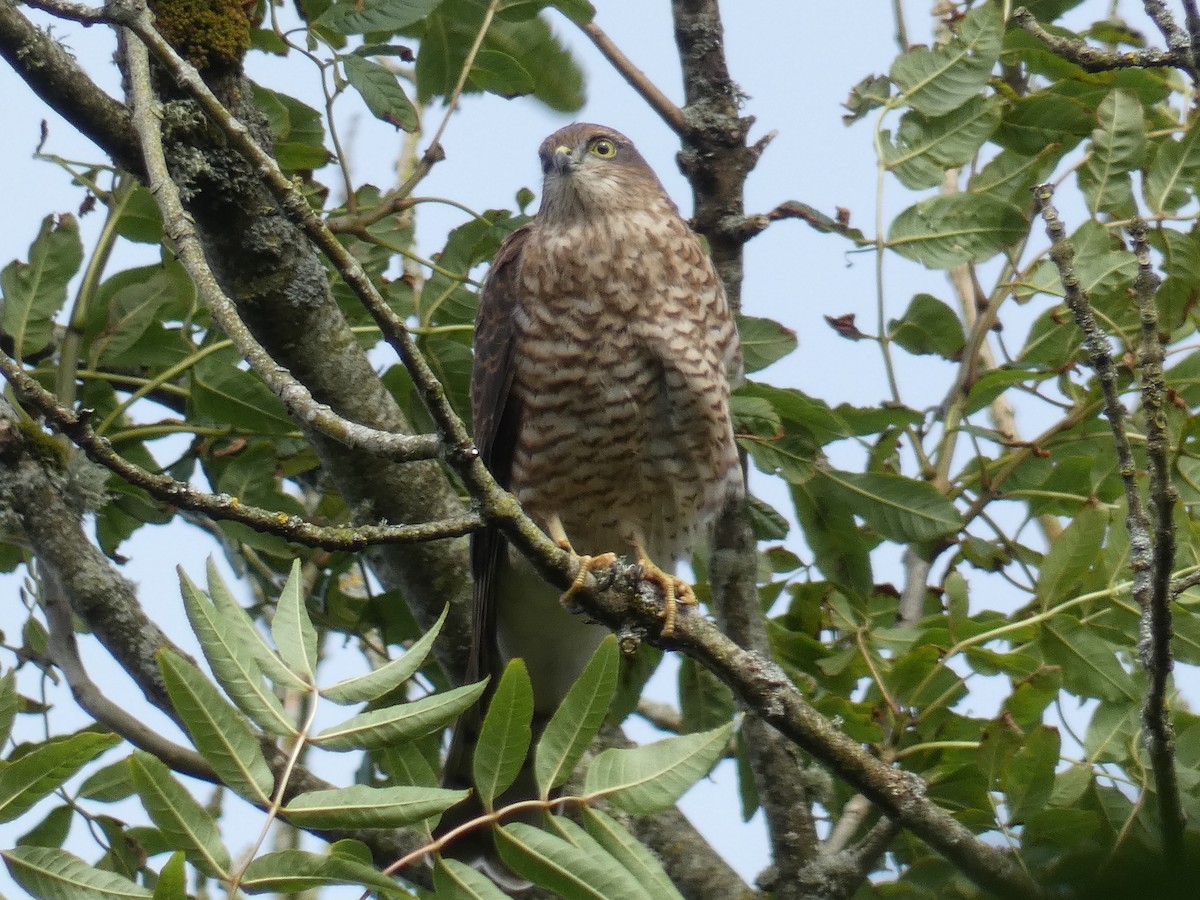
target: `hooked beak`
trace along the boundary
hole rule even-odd
[[[565,145],[561,145],[554,148],[547,162],[546,170],[548,174],[552,170],[555,174],[562,175],[567,173],[574,167],[574,162],[571,148]]]

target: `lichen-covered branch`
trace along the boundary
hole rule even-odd
[[[1012,21],[1045,43],[1054,54],[1089,72],[1101,72],[1126,68],[1179,68],[1191,73],[1193,69],[1190,47],[1165,51],[1155,48],[1148,48],[1136,51],[1116,51],[1093,47],[1081,39],[1065,37],[1053,34],[1042,27],[1027,9],[1020,7],[1013,12]]]
[[[1170,442],[1166,410],[1167,390],[1163,375],[1163,350],[1155,295],[1161,279],[1154,273],[1144,220],[1135,219],[1129,230],[1138,267],[1134,290],[1141,320],[1141,339],[1138,357],[1149,479],[1149,503],[1152,525],[1152,556],[1148,596],[1138,598],[1142,613],[1138,646],[1139,658],[1149,677],[1142,712],[1142,722],[1158,795],[1160,819],[1168,860],[1180,859],[1185,824],[1175,763],[1175,734],[1170,718],[1168,691],[1173,664],[1172,649],[1171,575],[1175,558],[1176,543],[1174,517],[1177,496],[1171,479]]]
[[[1184,822],[1174,764],[1174,739],[1166,703],[1167,680],[1171,671],[1170,628],[1171,570],[1174,561],[1173,496],[1168,459],[1169,446],[1164,413],[1165,387],[1162,377],[1162,350],[1158,332],[1154,295],[1158,277],[1153,273],[1143,223],[1135,222],[1131,229],[1140,270],[1134,285],[1142,323],[1142,335],[1139,368],[1143,383],[1142,397],[1146,420],[1151,503],[1155,518],[1153,534],[1137,483],[1137,470],[1125,424],[1126,412],[1120,400],[1116,371],[1106,336],[1097,323],[1073,266],[1074,251],[1052,200],[1054,187],[1043,184],[1033,188],[1035,201],[1053,243],[1050,254],[1063,283],[1066,302],[1084,336],[1084,348],[1103,395],[1127,502],[1126,524],[1130,541],[1130,564],[1133,571],[1133,594],[1142,611],[1138,650],[1150,681],[1143,709],[1143,722],[1156,785],[1165,846],[1169,859],[1181,853]]]
[[[114,450],[110,441],[95,432],[86,416],[77,415],[66,409],[13,359],[0,350],[0,371],[24,400],[39,411],[54,430],[67,436],[94,461],[164,503],[202,513],[214,519],[238,522],[260,532],[274,534],[292,543],[331,550],[361,550],[370,545],[416,543],[465,535],[482,526],[484,520],[477,513],[469,512],[451,518],[412,525],[381,525],[325,526],[313,524],[299,517],[246,504],[236,497],[202,491],[185,482],[149,471],[127,460]]]
[[[753,120],[739,116],[740,91],[730,76],[724,49],[724,31],[716,0],[673,0],[672,11],[686,97],[681,166],[693,188],[695,228],[708,238],[713,260],[734,310],[740,310],[745,243],[755,230],[746,226],[744,184],[766,143],[747,147],[746,138]],[[793,746],[756,716],[748,716],[744,724],[748,759],[762,800],[772,847],[772,869],[769,888],[785,899],[797,895],[799,869],[816,855],[818,842],[801,759]],[[770,647],[757,595],[757,548],[745,503],[739,501],[723,511],[714,531],[709,569],[714,608],[723,630],[740,646],[769,658]]]

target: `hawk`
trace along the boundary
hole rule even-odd
[[[548,136],[539,151],[545,182],[537,217],[511,234],[499,249],[482,290],[476,323],[472,397],[475,442],[488,469],[552,538],[581,557],[581,571],[611,562],[613,552],[630,555],[641,564],[643,577],[661,583],[666,599],[664,633],[673,627],[675,603],[691,601],[691,589],[673,574],[676,562],[690,553],[725,504],[743,494],[743,478],[729,413],[729,375],[741,366],[736,327],[720,280],[702,244],[631,141],[612,128],[577,122]],[[607,631],[563,610],[560,592],[547,585],[493,526],[472,536],[471,559],[474,582],[474,639],[469,675],[497,677],[512,658],[524,658],[535,694],[535,720],[545,724]]]

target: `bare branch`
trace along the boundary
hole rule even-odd
[[[600,52],[627,82],[666,123],[675,132],[682,137],[686,135],[688,126],[682,110],[671,101],[623,52],[599,26],[593,21],[579,26]]]

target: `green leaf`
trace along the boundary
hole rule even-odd
[[[1019,748],[1002,772],[1001,783],[1006,796],[1009,819],[1014,822],[1023,821],[1046,807],[1053,789],[1061,742],[1057,729],[1040,724],[1026,735]]]
[[[254,859],[247,868],[242,884],[243,889],[251,893],[274,892],[278,894],[299,893],[327,885],[348,884],[377,889],[389,895],[412,896],[400,890],[396,882],[381,873],[370,864],[342,855],[321,856],[298,850],[285,850],[265,854]]]
[[[1091,109],[1085,104],[1075,99],[1045,92],[1039,92],[1028,96],[1011,100],[1003,121],[993,140],[1004,149],[1028,156],[1034,156],[1056,146],[1055,154],[1062,154],[1073,148],[1095,125]]]
[[[494,800],[514,782],[524,762],[532,739],[533,689],[524,660],[517,658],[509,662],[488,705],[473,754],[473,776],[479,799],[491,811]]]
[[[10,736],[18,706],[18,696],[15,684],[15,670],[10,669],[0,680],[0,746],[6,745]]]
[[[589,768],[585,783],[585,794],[603,794],[612,803],[634,814],[649,814],[672,806],[685,791],[707,774],[725,752],[733,727],[732,721],[711,731],[671,738],[648,745],[630,749],[607,749],[598,756]]]
[[[869,552],[875,544],[857,526],[849,509],[839,502],[844,492],[834,483],[826,479],[814,478],[806,483],[792,485],[791,494],[798,521],[803,529],[806,542],[813,551],[815,564],[828,579],[854,595],[865,597],[871,593],[873,582],[872,569]]]
[[[236,600],[225,584],[213,560],[209,558],[206,564],[208,591],[221,620],[227,622],[230,630],[237,632],[246,643],[260,668],[277,687],[301,691],[309,690],[309,686],[284,665],[255,623]]]
[[[182,851],[176,851],[159,872],[153,895],[154,900],[188,900],[186,880],[185,856]]]
[[[309,616],[301,589],[303,581],[300,562],[298,558],[292,562],[291,571],[279,598],[271,625],[272,635],[280,656],[291,670],[311,685],[315,683],[315,673],[318,662],[318,635]]]
[[[1169,138],[1162,138],[1151,143],[1155,149],[1144,179],[1144,197],[1151,211],[1173,213],[1188,202],[1200,177],[1200,118],[1195,118],[1178,142]]]
[[[80,787],[78,793],[79,798],[109,803],[125,799],[135,792],[128,765],[128,758],[103,767],[89,775]]]
[[[470,81],[479,89],[508,99],[533,93],[535,85],[532,77],[516,59],[506,53],[485,49],[478,53],[470,73]]]
[[[76,811],[69,805],[59,805],[50,810],[43,819],[16,840],[17,846],[61,847],[67,837]]]
[[[481,696],[486,686],[485,681],[429,696],[419,700],[361,713],[342,723],[326,729],[312,738],[312,742],[328,750],[374,749],[391,743],[412,740],[450,723]]]
[[[900,319],[890,321],[888,327],[892,340],[909,352],[918,355],[936,354],[950,360],[958,360],[965,344],[965,336],[962,323],[959,317],[948,305],[928,294],[920,293],[915,295],[908,308]]]
[[[585,668],[561,702],[542,733],[535,751],[534,773],[540,796],[548,799],[550,791],[570,778],[581,757],[597,734],[616,692],[620,668],[615,636],[610,634],[603,639]]]
[[[152,897],[151,891],[119,875],[94,868],[72,854],[57,848],[19,847],[1,853],[13,879],[34,897],[51,898],[55,900],[138,900]]]
[[[316,23],[326,26],[346,35],[368,32],[394,32],[412,25],[423,19],[439,6],[442,0],[341,0],[332,4],[316,19]]]
[[[439,857],[434,868],[434,882],[438,897],[447,900],[506,900],[507,895],[485,876],[471,867],[453,859]]]
[[[561,838],[521,822],[516,822],[504,826],[496,832],[496,845],[502,859],[516,873],[566,898],[587,898],[593,900],[651,900],[650,895],[630,874],[606,853],[596,848],[583,849]]]
[[[178,308],[191,308],[195,297],[195,289],[185,269],[176,260],[167,263],[127,270],[106,281],[100,293],[107,312],[107,327],[93,342],[91,353],[102,361],[109,361],[130,350],[157,321],[165,306],[172,305]]]
[[[185,852],[189,860],[207,875],[216,878],[227,878],[231,867],[230,855],[222,842],[218,827],[208,812],[172,777],[170,769],[156,757],[137,749],[129,759],[131,775],[146,810],[171,847]]]
[[[819,478],[835,485],[845,506],[861,517],[881,535],[887,539],[905,543],[927,541],[955,532],[961,527],[961,517],[952,503],[928,483],[898,475],[882,473],[854,473],[831,469],[820,469]]]
[[[289,820],[298,827],[314,829],[398,828],[410,825],[439,814],[464,799],[469,792],[427,787],[396,786],[378,788],[365,785],[353,785],[343,788],[305,792],[292,799],[284,808]]]
[[[251,87],[255,104],[268,118],[274,140],[274,154],[279,164],[285,171],[310,170],[322,167],[331,160],[332,156],[324,145],[324,129],[321,115],[318,111],[296,99],[252,83]]]
[[[1036,184],[1046,180],[1052,171],[1059,154],[1056,147],[1050,145],[1031,155],[1024,155],[1007,149],[998,154],[969,179],[969,189],[971,193],[988,194],[1021,207],[1027,206],[1030,201],[1030,190]]]
[[[1107,531],[1110,515],[1107,510],[1095,504],[1085,504],[1078,512],[1070,524],[1054,541],[1042,561],[1037,586],[1037,598],[1044,610],[1078,593],[1080,581],[1097,559]]]
[[[187,728],[197,749],[213,767],[222,782],[243,796],[260,803],[267,803],[274,784],[274,778],[264,758],[256,737],[245,721],[198,669],[178,654],[168,649],[158,651],[157,657],[172,704]]]
[[[891,68],[891,76],[904,93],[904,99],[915,109],[925,116],[940,116],[956,109],[978,94],[987,82],[1000,51],[1004,28],[998,3],[986,3],[969,12],[961,21],[958,34],[945,44],[931,50],[924,47],[915,48],[896,59]]]
[[[691,733],[708,730],[730,721],[733,717],[735,710],[733,695],[728,686],[709,670],[686,656],[681,662],[678,677],[680,708],[682,719],[681,733]]]
[[[435,624],[400,657],[366,674],[342,680],[319,691],[323,697],[339,704],[351,704],[371,700],[385,695],[412,677],[424,663],[444,623],[449,610],[448,604]]]
[[[348,81],[361,96],[369,111],[377,118],[407,132],[415,132],[419,127],[419,119],[416,111],[399,82],[396,75],[390,69],[356,55],[340,56]]]
[[[795,332],[771,319],[737,315],[737,324],[743,357],[745,373],[751,373],[763,369],[794,351],[798,344]]]
[[[30,247],[28,263],[15,260],[0,271],[0,330],[13,341],[12,357],[19,359],[42,351],[50,342],[53,317],[66,303],[68,283],[78,270],[83,258],[83,251],[76,219],[72,215],[44,217],[38,234]]]
[[[192,368],[192,387],[189,399],[189,413],[202,421],[240,429],[250,434],[288,435],[296,431],[296,425],[288,416],[280,400],[255,373],[237,368],[240,357],[233,351],[211,353]]]
[[[882,163],[907,187],[916,191],[941,184],[947,169],[964,164],[971,160],[1000,124],[1003,102],[996,96],[986,98],[976,95],[960,107],[942,116],[928,118],[915,111],[908,112],[902,119],[893,144],[890,131],[881,132]]]
[[[118,735],[83,732],[68,737],[55,739],[40,745],[0,768],[0,822],[7,822],[17,818],[79,771],[84,765],[106,750],[120,743],[122,739]]]
[[[1143,110],[1137,95],[1128,90],[1113,90],[1106,97],[1097,111],[1099,125],[1092,133],[1092,149],[1079,173],[1080,180],[1089,198],[1089,206],[1093,213],[1119,205],[1127,199],[1131,206],[1132,194],[1127,173],[1140,166],[1145,155],[1145,126]]]
[[[614,819],[600,810],[585,805],[581,811],[581,819],[584,827],[603,849],[629,871],[655,900],[673,900],[682,897],[653,854]]]
[[[181,568],[177,566],[186,613],[215,677],[237,706],[265,730],[278,735],[296,734],[295,729],[274,693],[265,686],[261,672],[243,636],[241,622],[223,617]]]
[[[1061,667],[1064,689],[1082,698],[1095,697],[1103,700],[1131,702],[1137,700],[1138,694],[1131,677],[1117,659],[1114,646],[1101,638],[1092,629],[1063,614],[1043,624],[1038,637],[1037,646],[1042,652],[1047,662]]]
[[[893,221],[889,231],[887,246],[904,257],[921,263],[929,268],[942,269],[984,260],[1023,237],[1028,232],[1028,226],[1020,207],[986,194],[955,193],[940,195],[921,201],[900,213]]]

